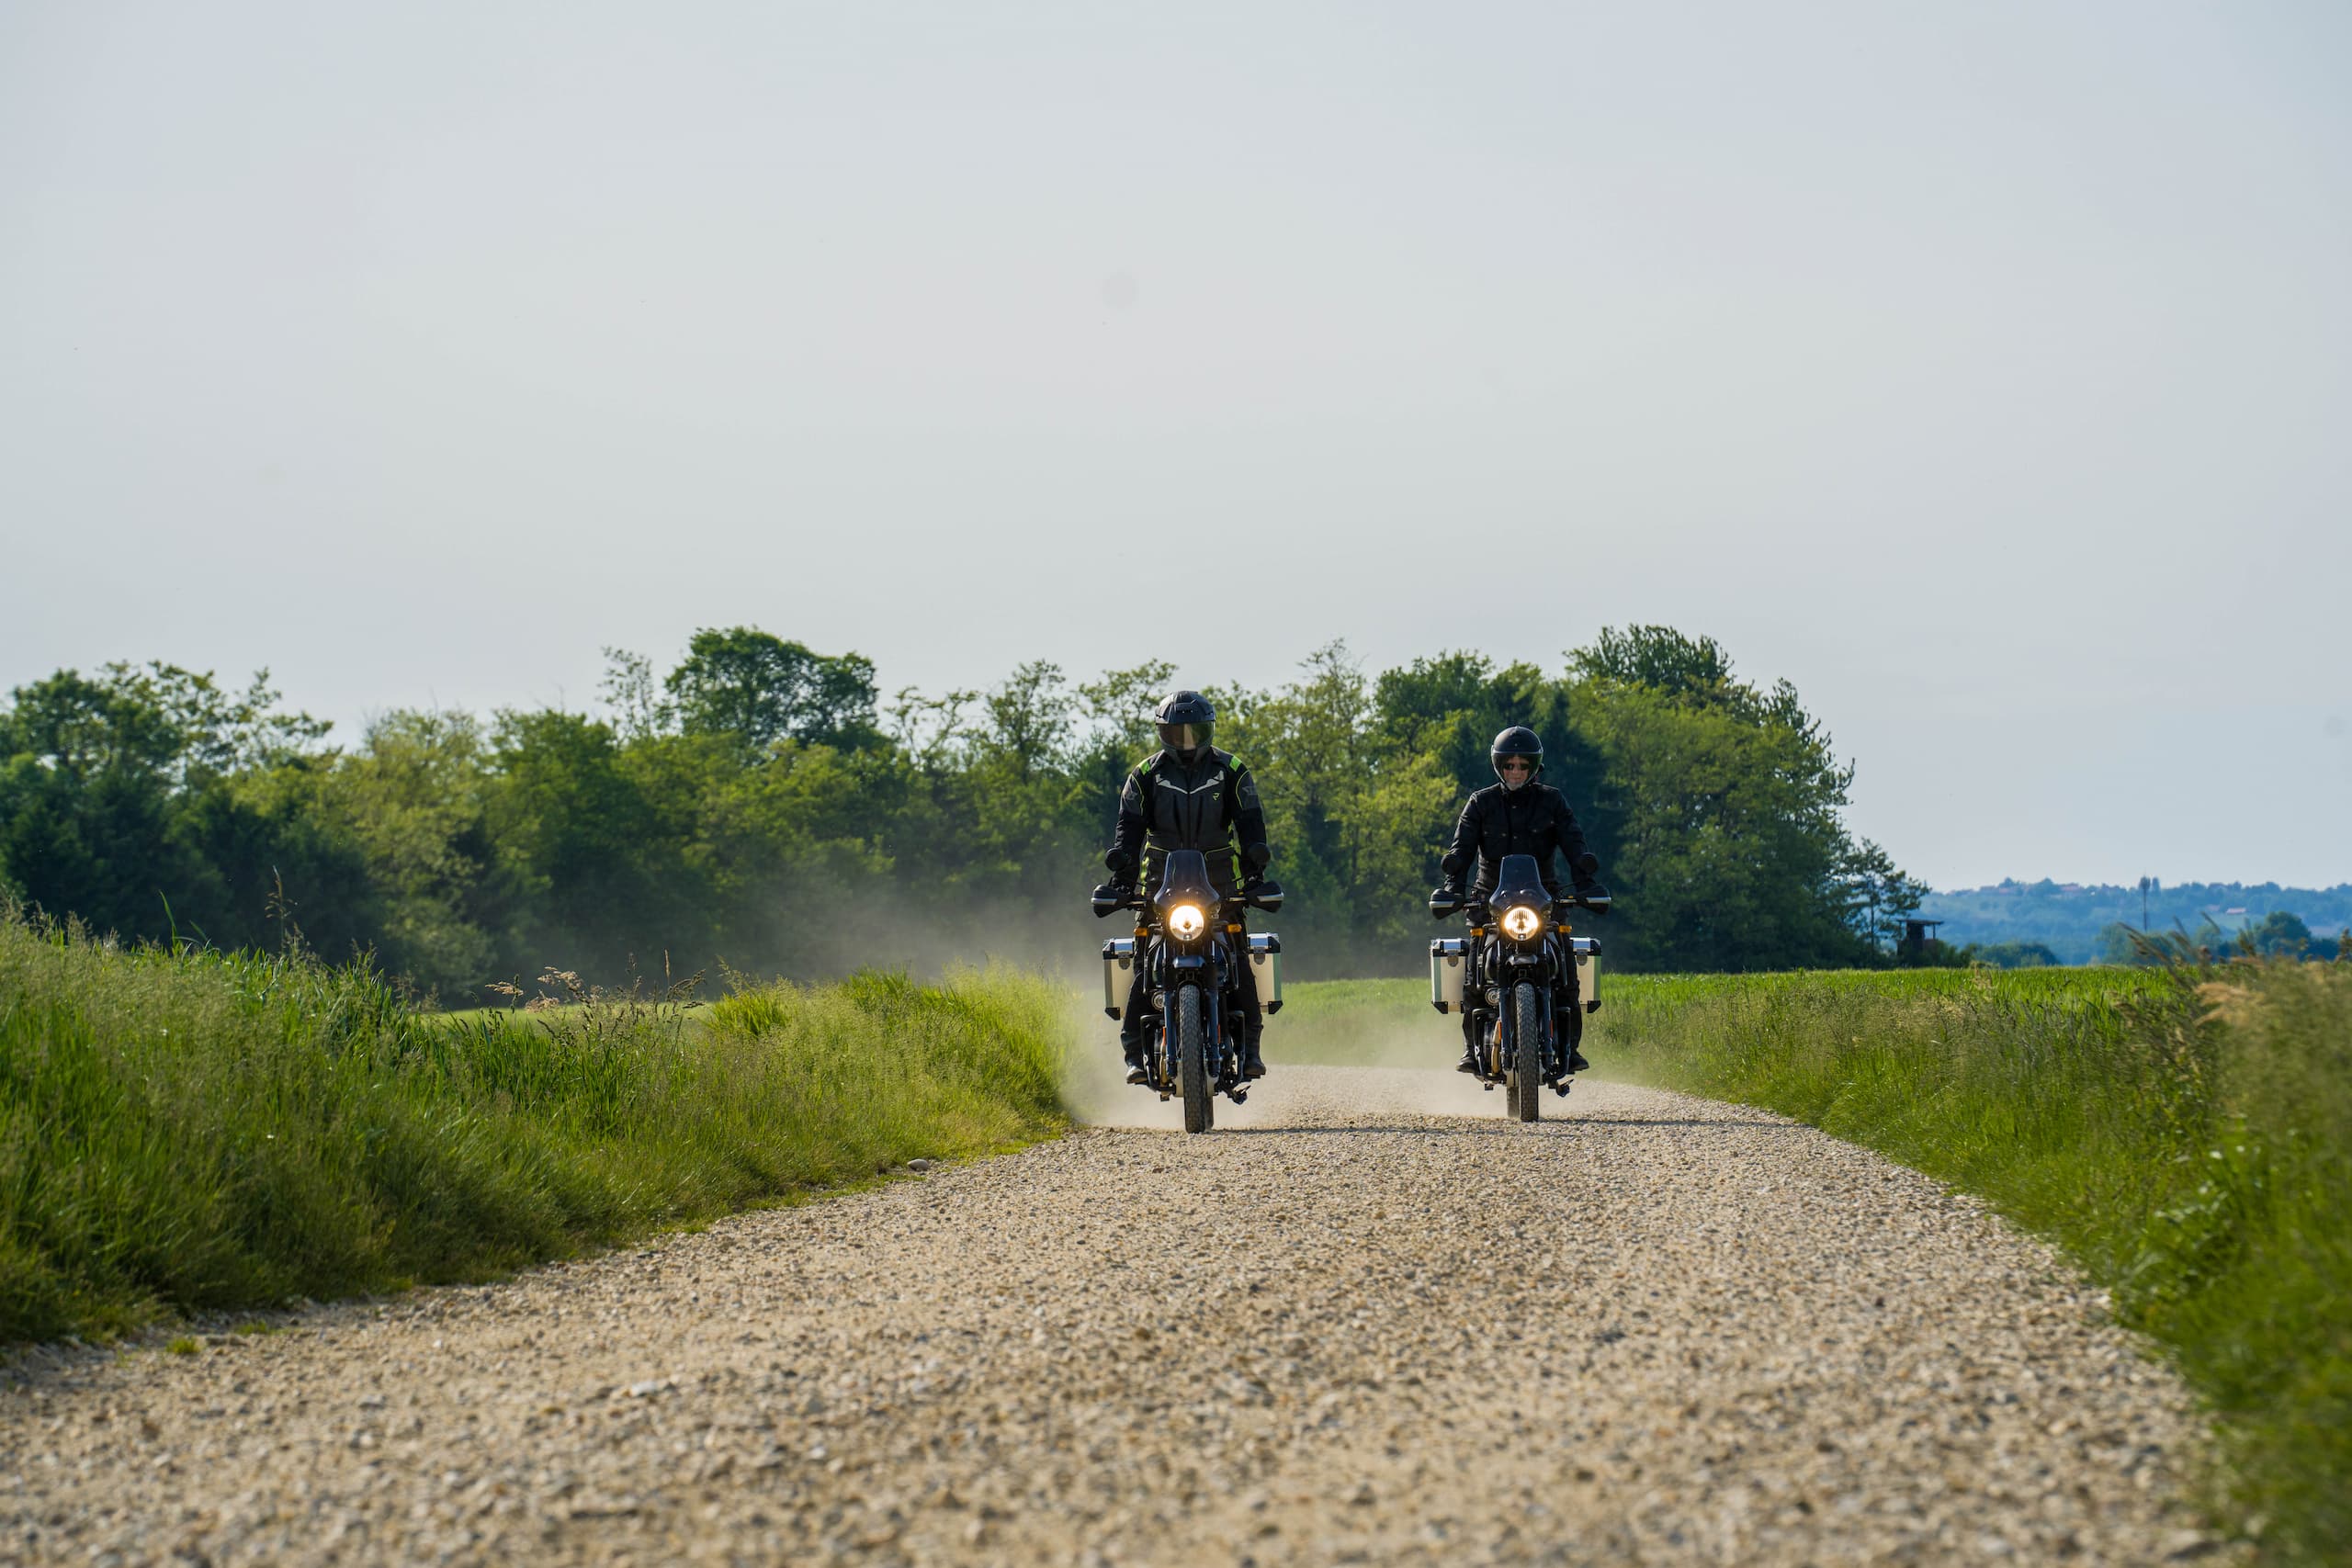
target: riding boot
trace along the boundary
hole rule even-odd
[[[1255,1079],[1265,1076],[1266,1069],[1261,1052],[1262,1032],[1253,1029],[1245,1033],[1242,1043],[1242,1075],[1245,1078]]]
[[[1581,1005],[1571,997],[1570,1010],[1563,1010],[1555,1016],[1558,1037],[1566,1043],[1567,1055],[1566,1075],[1570,1075],[1588,1070],[1590,1065],[1579,1051],[1581,1037],[1584,1032]]]
[[[1125,1081],[1133,1086],[1148,1082],[1148,1074],[1145,1063],[1145,1045],[1141,1035],[1130,1036],[1122,1034],[1121,1042],[1125,1063],[1128,1069]]]

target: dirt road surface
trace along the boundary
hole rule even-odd
[[[1450,1074],[1286,1067],[1206,1138],[1147,1127],[1090,1127],[1057,1143],[519,1279],[300,1314],[273,1335],[208,1335],[198,1354],[41,1352],[18,1359],[0,1397],[0,1562],[258,1563],[429,1562],[2158,1562],[2211,1551],[2173,1498],[2197,1440],[2181,1393],[2049,1253],[1924,1178],[1770,1115],[1647,1090],[1590,1083],[1539,1126],[1502,1122],[1501,1099]],[[1104,1102],[1159,1119],[1163,1109],[1136,1090]]]

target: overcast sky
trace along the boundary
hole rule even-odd
[[[276,674],[291,699],[351,730],[386,706],[591,702],[606,643],[671,660],[696,626],[746,623],[877,660],[885,686],[981,684],[1037,656],[1079,674],[1164,655],[1191,681],[1279,682],[1312,647],[1342,637],[1374,668],[1455,646],[1554,666],[1601,625],[1657,621],[1722,638],[1750,676],[1792,679],[1860,769],[1851,820],[1939,886],[2025,878],[2352,879],[2352,7],[2339,4],[1566,5],[123,5],[10,0],[0,26],[0,686],[120,657]]]

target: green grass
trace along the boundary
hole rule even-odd
[[[492,1276],[746,1206],[872,1178],[915,1156],[975,1156],[1051,1134],[1064,1123],[1057,1080],[1068,1031],[1063,996],[1046,981],[1009,974],[967,975],[937,987],[871,974],[831,987],[746,989],[694,1013],[610,999],[547,1012],[420,1018],[370,973],[296,958],[123,949],[0,917],[0,1341],[119,1332],[177,1315]]]
[[[2121,1319],[2158,1339],[2212,1408],[2222,1441],[2216,1506],[2259,1536],[2267,1561],[2324,1562],[2352,1559],[2352,965],[2235,963],[2211,968],[1928,971],[1735,976],[1610,976],[1586,1046],[1600,1073],[1770,1108],[1986,1197],[2018,1224],[2052,1238],[2114,1294]],[[1306,1060],[1385,1060],[1415,1030],[1429,1035],[1430,1066],[1454,1037],[1415,981],[1296,987]]]
[[[2352,968],[2281,962],[2170,970],[2099,969],[1673,978],[1632,985],[1604,1010],[1603,1047],[1623,1070],[1673,1087],[1773,1108],[1988,1198],[2019,1224],[2054,1238],[2115,1295],[2122,1320],[2161,1340],[2217,1415],[2229,1474],[2223,1506],[2261,1528],[2268,1555],[2278,1561],[2342,1561],[2352,1543]]]

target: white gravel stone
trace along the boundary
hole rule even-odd
[[[1652,1091],[1589,1083],[1532,1128],[1500,1121],[1501,1100],[1451,1074],[1281,1067],[1211,1136],[1095,1126],[1039,1148],[820,1203],[744,1215],[654,1247],[537,1271],[511,1283],[313,1310],[292,1334],[226,1339],[191,1357],[50,1349],[19,1357],[0,1396],[0,1562],[763,1562],[817,1556],[877,1562],[1749,1562],[2226,1560],[2173,1498],[2199,1438],[2188,1400],[2057,1258],[1923,1177],[1769,1114]],[[1164,1109],[1140,1093],[1105,1104],[1151,1122]]]

